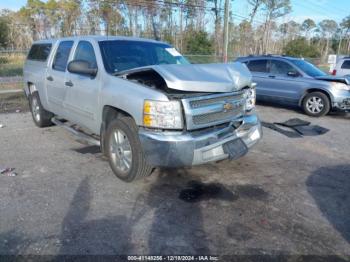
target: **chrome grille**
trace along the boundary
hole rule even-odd
[[[191,108],[196,108],[206,106],[217,102],[228,101],[238,99],[236,100],[242,99],[242,95],[231,95],[229,96],[225,96],[213,98],[207,99],[190,101],[190,104]]]
[[[220,124],[231,121],[242,116],[244,113],[245,101],[243,96],[243,92],[239,92],[235,93],[223,94],[218,94],[206,96],[184,99],[182,100],[185,112],[186,118],[187,129],[192,130],[211,126]]]
[[[218,120],[230,119],[234,116],[241,115],[241,111],[239,110],[227,110],[229,111],[224,111],[216,113],[211,113],[193,116],[193,123],[196,125],[200,125],[214,122]]]

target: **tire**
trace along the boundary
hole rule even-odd
[[[45,127],[52,126],[53,124],[50,119],[54,116],[52,113],[45,110],[42,105],[40,99],[38,92],[35,92],[29,96],[29,104],[33,119],[34,123],[39,127]]]
[[[302,103],[303,109],[306,114],[313,117],[320,117],[325,115],[329,113],[330,109],[330,101],[328,97],[324,93],[318,92],[312,92],[305,96]]]
[[[138,129],[134,121],[131,117],[125,117],[123,116],[111,121],[108,125],[104,138],[105,145],[104,150],[108,158],[110,166],[116,176],[127,183],[147,176],[151,174],[153,168],[147,163],[142,148],[138,135]]]

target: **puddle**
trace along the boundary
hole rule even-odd
[[[227,201],[233,201],[237,199],[237,195],[222,185],[217,183],[213,183],[205,184],[201,182],[197,181],[190,181],[188,184],[188,188],[182,190],[179,195],[179,199],[180,199],[186,202],[196,202],[204,200],[213,199],[217,199]]]
[[[181,190],[178,198],[186,202],[197,202],[205,200],[214,199],[226,201],[234,201],[240,198],[249,198],[259,200],[264,200],[268,198],[269,194],[261,188],[255,185],[241,185],[231,186],[228,188],[218,183],[210,183],[206,184],[198,181],[190,181],[185,189]]]

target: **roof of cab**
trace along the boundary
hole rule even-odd
[[[133,37],[119,36],[109,36],[89,35],[83,35],[81,36],[75,36],[59,38],[50,39],[42,40],[35,41],[34,44],[47,43],[55,43],[56,41],[67,40],[83,40],[102,41],[124,40],[133,41],[150,42],[167,44],[167,43],[150,39]]]

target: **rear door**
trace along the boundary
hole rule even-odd
[[[60,115],[64,116],[63,103],[66,92],[66,88],[65,84],[67,64],[74,41],[60,41],[53,58],[53,60],[47,71],[46,78],[46,82],[48,101],[53,112]]]
[[[96,111],[98,100],[98,92],[100,87],[99,74],[93,78],[92,76],[75,74],[68,72],[67,75],[66,82],[67,88],[64,103],[65,110],[70,113],[70,118],[75,122],[83,126],[92,129],[93,127],[93,121],[96,117]],[[78,43],[72,60],[83,60],[88,62],[91,68],[97,68],[97,64],[95,52],[93,45],[89,41],[81,40]]]
[[[256,90],[258,100],[259,99],[265,99],[271,84],[271,79],[269,79],[268,74],[268,60],[266,59],[258,59],[256,60],[250,60],[247,62],[245,62],[247,66],[252,74],[253,78],[253,82],[257,83]]]

